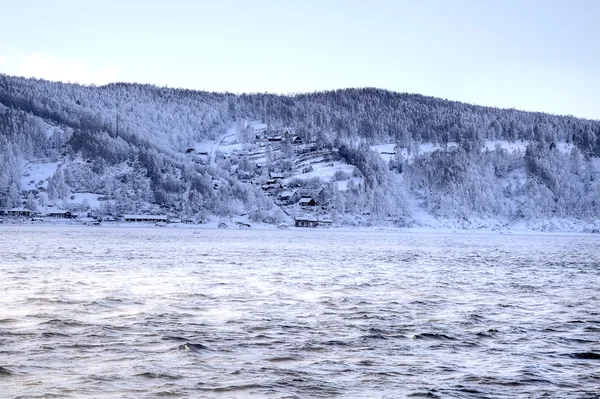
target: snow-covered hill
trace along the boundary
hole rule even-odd
[[[394,226],[453,229],[506,229],[521,227],[542,230],[592,231],[600,219],[600,122],[573,118],[480,107],[419,96],[364,89],[285,96],[262,94],[240,96],[124,84],[92,87],[0,76],[0,209],[27,208],[42,214],[59,209],[116,217],[128,214],[166,214],[175,219],[196,221],[289,224],[296,218],[343,225]]]

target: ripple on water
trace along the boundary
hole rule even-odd
[[[599,253],[594,237],[417,235],[372,232],[304,231],[241,231],[166,229],[0,228],[0,240],[5,248],[0,266],[0,381],[8,397],[199,397],[433,397],[478,398],[555,396],[581,398],[597,396],[600,347]]]

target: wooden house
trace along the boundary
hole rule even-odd
[[[315,206],[316,206],[316,201],[311,197],[302,197],[298,202],[299,205],[304,207]]]
[[[59,210],[57,211],[49,211],[47,215],[48,217],[66,219],[71,219],[75,217],[70,211],[66,210]]]
[[[291,191],[287,190],[285,191],[281,191],[283,192],[279,193],[278,198],[283,201],[289,201],[293,198],[295,193]]]
[[[317,222],[318,221],[307,218],[300,218],[298,217],[294,219],[295,223],[295,227],[317,227]]]
[[[34,212],[34,211],[24,208],[13,208],[6,211],[7,216],[20,217],[29,217],[33,216]]]
[[[298,217],[294,219],[295,221],[295,227],[308,227],[312,228],[321,227],[331,227],[333,223],[330,219],[314,219],[303,217]]]

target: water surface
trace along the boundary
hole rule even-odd
[[[597,237],[575,236],[446,235],[324,230],[273,231],[82,227],[0,226],[0,397],[121,398],[194,397],[262,397],[285,398],[326,397],[410,397],[477,398],[551,397],[596,398],[600,389],[600,245]]]

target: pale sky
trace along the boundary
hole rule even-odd
[[[374,87],[401,92],[417,93],[477,104],[572,115],[600,120],[600,0],[267,0],[143,0],[30,0],[26,1],[0,0],[0,73],[82,83],[103,84],[114,81],[137,82],[212,91],[293,93],[353,87]]]

